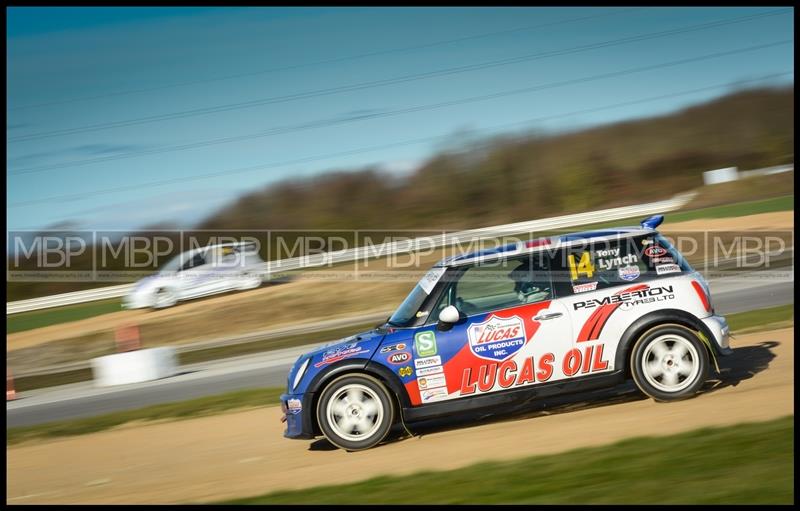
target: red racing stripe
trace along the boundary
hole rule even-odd
[[[590,334],[595,324],[599,318],[605,306],[602,306],[593,312],[583,326],[578,336],[577,341],[580,342],[590,340]]]
[[[601,316],[595,323],[590,336],[588,340],[595,340],[599,338],[600,333],[607,322],[610,316],[618,309],[621,304],[619,303],[607,305]]]
[[[594,311],[583,326],[575,342],[583,342],[598,339],[601,332],[611,315],[617,310],[621,303],[603,305]],[[613,294],[616,296],[630,292],[642,290],[650,288],[647,284],[641,284],[622,290]]]

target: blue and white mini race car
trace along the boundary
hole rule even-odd
[[[542,238],[441,260],[423,277],[385,324],[301,355],[289,372],[287,393],[281,396],[287,438],[310,439],[321,434],[339,448],[355,451],[380,444],[396,421],[410,422],[479,409],[485,409],[568,392],[614,386],[631,377],[641,391],[661,402],[694,396],[707,379],[712,357],[730,354],[728,323],[714,313],[708,283],[656,229],[664,216],[654,216],[643,221],[640,228],[617,228]]]

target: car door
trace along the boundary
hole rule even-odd
[[[651,277],[652,271],[648,268],[647,243],[652,244],[652,237],[628,237],[624,236],[575,244],[560,249],[552,264],[556,292],[567,310],[573,327],[574,344],[582,365],[576,376],[613,371],[618,342],[626,329],[643,313],[675,297],[669,289],[652,286]]]
[[[243,256],[236,247],[228,246],[223,246],[211,251],[209,260],[207,261],[210,265],[210,277],[207,283],[205,290],[207,293],[216,292],[221,292],[238,288],[241,282],[240,277],[244,264],[244,260]]]
[[[423,311],[429,318],[414,334],[414,363],[420,403],[460,398],[553,380],[558,374],[554,361],[561,360],[572,347],[569,317],[563,304],[553,298],[553,291],[548,270],[549,260],[545,253],[535,253],[499,261],[473,264],[451,269],[446,277],[449,281],[431,311]],[[438,314],[449,305],[455,305],[463,316],[462,320],[442,331],[438,323]]]
[[[199,251],[190,255],[178,274],[181,298],[190,298],[200,296],[206,293],[211,283],[211,265],[207,262],[205,252]]]

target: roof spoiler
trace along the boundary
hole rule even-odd
[[[664,215],[654,215],[645,219],[640,222],[641,227],[645,229],[651,229],[655,230],[664,220]]]

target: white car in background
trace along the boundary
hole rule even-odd
[[[127,309],[148,308],[163,308],[171,306],[180,301],[231,291],[253,289],[261,286],[264,261],[260,257],[255,243],[227,243],[202,247],[181,253],[168,262],[157,274],[146,277],[137,282],[133,290],[122,299],[122,306]]]

